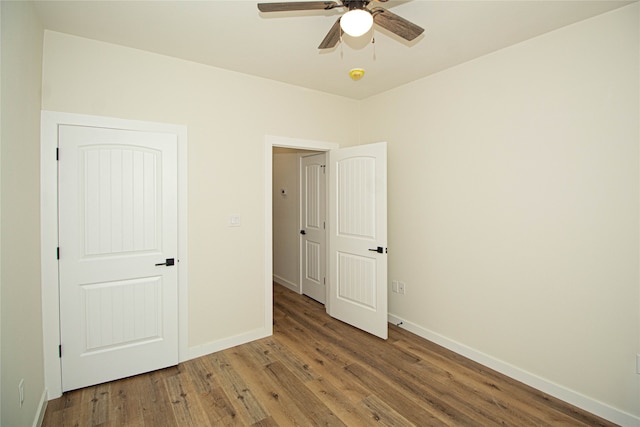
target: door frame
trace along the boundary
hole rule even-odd
[[[171,133],[177,135],[178,202],[178,255],[180,262],[178,270],[178,331],[179,335],[178,350],[180,363],[188,359],[188,322],[187,277],[188,267],[187,244],[187,126],[79,114],[48,111],[42,110],[41,115],[41,150],[40,154],[41,216],[41,279],[43,342],[45,385],[49,400],[62,396],[62,374],[58,347],[60,343],[60,333],[58,263],[56,252],[58,245],[58,183],[56,153],[58,145],[58,126],[63,125],[71,125],[110,128],[127,130]]]
[[[286,137],[269,135],[265,135],[264,154],[265,161],[264,168],[265,172],[263,181],[265,185],[264,189],[265,199],[265,211],[264,215],[265,219],[265,267],[264,300],[265,326],[268,330],[268,335],[273,335],[273,294],[272,290],[273,284],[273,208],[273,147],[307,150],[321,152],[327,152],[333,149],[339,148],[339,144],[330,142]],[[328,267],[325,273],[328,274]]]

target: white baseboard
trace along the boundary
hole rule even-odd
[[[36,414],[34,420],[33,427],[41,427],[43,422],[48,402],[47,397],[47,389],[45,388],[42,393],[41,397]]]
[[[606,404],[533,374],[453,340],[389,313],[388,322],[398,326],[423,338],[433,342],[483,365],[514,379],[575,406],[622,426],[640,426],[640,418],[610,406]]]
[[[260,329],[253,330],[246,333],[192,347],[189,348],[187,357],[184,361],[207,355],[219,351],[223,350],[263,338],[271,335],[271,330],[268,328],[258,328]]]
[[[299,294],[301,294],[301,290],[299,285],[294,283],[274,274],[273,277],[273,281]]]

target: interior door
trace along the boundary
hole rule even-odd
[[[301,281],[302,293],[324,304],[326,297],[325,277],[326,255],[326,232],[325,228],[326,204],[326,155],[323,153],[301,158],[300,172],[302,193],[301,202]]]
[[[328,312],[331,316],[387,340],[387,223],[386,142],[331,150],[329,156],[329,267],[330,271]]]
[[[177,136],[172,134],[130,131],[80,126],[59,126],[59,267],[62,388],[67,391],[178,364],[177,209]]]

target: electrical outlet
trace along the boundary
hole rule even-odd
[[[24,398],[24,379],[21,379],[18,385],[19,397],[19,404],[21,408],[23,406]]]
[[[398,293],[404,295],[405,293],[405,283],[403,282],[398,282]]]
[[[394,281],[396,280],[392,281],[392,292],[397,293],[398,293],[398,281]]]

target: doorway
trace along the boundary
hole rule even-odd
[[[330,261],[328,266],[327,285],[329,297],[324,304],[329,315],[386,340],[388,334],[387,317],[387,249],[386,194],[387,190],[386,167],[387,143],[383,142],[349,147],[341,149],[335,144],[266,136],[265,141],[265,279],[264,309],[267,334],[273,331],[273,147],[328,151],[327,172],[329,178],[327,182],[328,231],[327,257]]]
[[[326,256],[326,199],[325,195],[326,179],[326,156],[324,152],[275,147],[273,153],[273,277],[275,282],[288,288],[297,293],[306,295],[323,304],[326,298],[325,286]]]
[[[264,175],[265,213],[265,280],[264,287],[265,297],[264,302],[265,324],[270,330],[267,332],[272,333],[273,315],[273,286],[274,278],[281,284],[301,294],[299,281],[297,285],[293,282],[287,283],[274,276],[274,268],[273,213],[274,199],[282,195],[274,194],[273,175],[273,158],[274,150],[287,149],[299,152],[326,152],[330,150],[339,148],[339,144],[328,142],[267,135],[265,139],[264,147],[265,153]],[[299,233],[299,220],[297,218],[293,224]],[[290,195],[291,188],[284,188]],[[299,271],[292,276],[299,278]],[[278,193],[281,187],[277,187]]]

